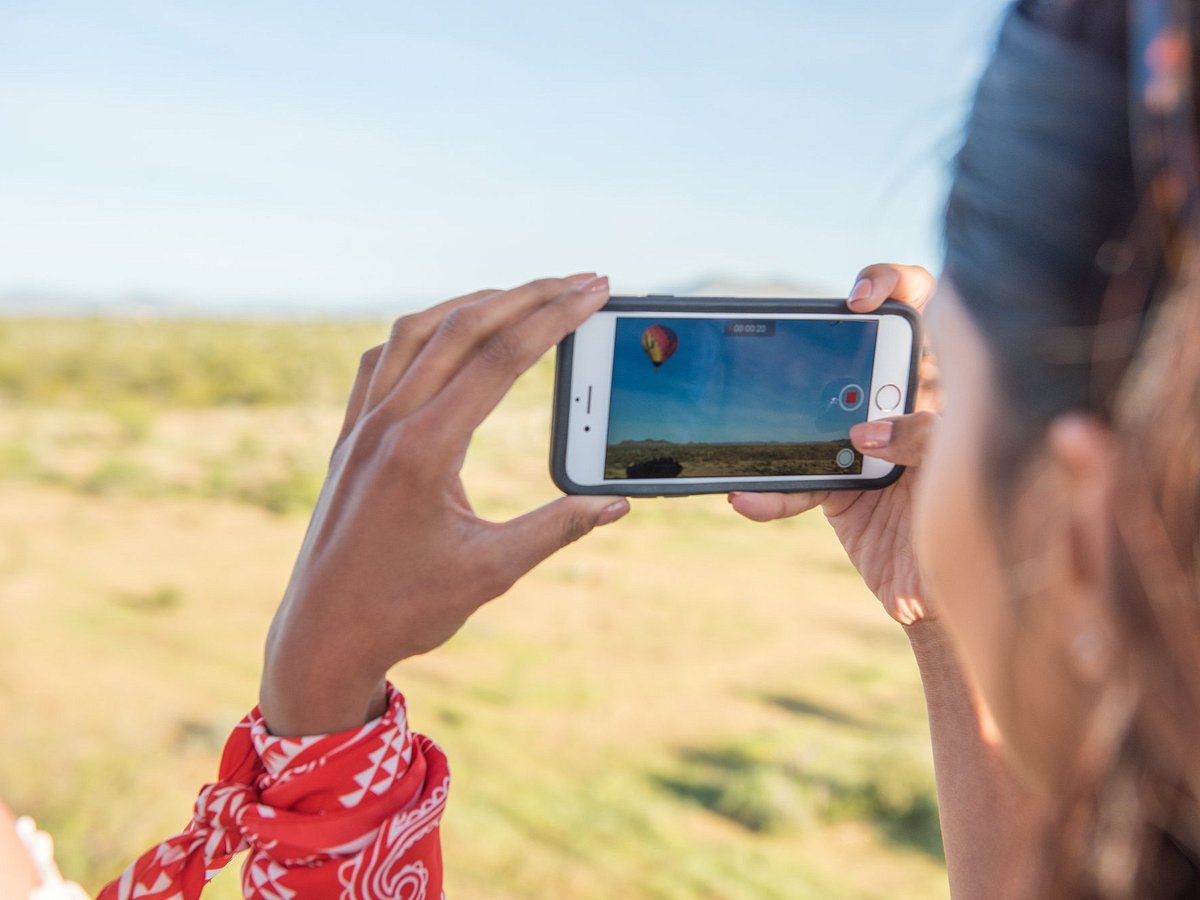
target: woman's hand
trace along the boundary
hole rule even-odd
[[[851,440],[862,453],[908,466],[895,483],[879,491],[796,494],[734,494],[729,498],[740,514],[761,521],[795,515],[820,505],[859,572],[892,617],[906,626],[925,694],[937,785],[939,815],[951,893],[956,897],[1029,896],[1029,859],[1035,856],[1045,833],[1045,797],[1035,797],[1011,772],[998,739],[999,732],[960,661],[958,650],[938,622],[924,624],[937,617],[925,592],[912,548],[912,501],[915,483],[939,405],[936,364],[928,354],[923,361],[915,413],[889,420],[890,428],[877,422],[859,424],[851,430]],[[861,313],[877,309],[889,296],[922,311],[934,291],[934,280],[924,268],[876,264],[863,270],[850,297],[850,308]]]
[[[431,650],[450,638],[481,605],[507,591],[515,581],[545,558],[600,525],[614,521],[630,510],[627,500],[601,497],[564,497],[506,523],[491,523],[475,516],[459,477],[471,435],[523,371],[606,302],[609,280],[589,275],[536,281],[510,291],[480,291],[397,321],[388,342],[365,353],[327,475],[288,588],[268,635],[260,701],[262,711],[273,733],[291,735],[337,731],[358,726],[383,711],[385,672],[399,660]]]
[[[781,494],[735,493],[728,498],[737,512],[758,522],[798,515],[820,505],[853,562],[867,584],[893,618],[907,626],[933,616],[911,545],[911,505],[915,480],[931,428],[936,420],[937,392],[935,362],[927,355],[922,363],[921,384],[914,414],[855,425],[849,434],[854,445],[861,453],[908,467],[893,485],[878,491]],[[867,267],[859,275],[848,302],[852,312],[872,312],[889,298],[899,300],[921,312],[932,294],[936,283],[930,273],[921,267],[880,264]]]

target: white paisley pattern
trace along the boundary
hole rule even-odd
[[[449,789],[449,779],[445,778],[440,785],[432,790],[418,807],[395,816],[381,828],[374,845],[343,864],[338,873],[343,889],[340,900],[375,900],[379,898],[402,900],[426,900],[428,873],[423,863],[406,864],[405,859],[415,844],[437,827],[444,811]],[[419,872],[420,882],[413,880]]]

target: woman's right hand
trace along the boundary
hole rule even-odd
[[[937,397],[936,364],[928,353],[923,359],[916,410],[913,414],[858,424],[849,433],[854,446],[863,454],[907,467],[898,480],[883,490],[794,493],[733,493],[728,498],[735,510],[745,517],[762,522],[794,516],[820,506],[866,584],[893,618],[907,627],[934,617],[912,548],[911,508],[915,482],[928,438],[936,419]],[[921,312],[934,292],[935,280],[926,269],[915,266],[876,264],[861,270],[848,300],[851,312],[872,313],[887,299],[899,300]]]

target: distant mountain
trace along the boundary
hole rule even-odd
[[[167,294],[135,293],[116,295],[84,295],[53,291],[14,289],[0,292],[0,316],[105,316],[140,319],[183,318],[225,319],[256,318],[300,319],[309,318],[362,319],[384,319],[421,305],[412,301],[383,300],[350,302],[328,301],[245,300],[237,303],[226,301],[216,302]]]
[[[783,278],[746,279],[715,274],[681,284],[669,292],[682,295],[701,296],[775,298],[824,298],[837,297],[839,293],[826,286],[815,283],[793,282]]]
[[[182,299],[150,294],[132,293],[116,296],[91,296],[44,290],[29,290],[16,289],[0,292],[0,314],[28,316],[40,315],[55,316],[84,316],[105,315],[134,318],[180,317],[197,314],[204,315],[204,305],[191,303]]]
[[[391,298],[351,301],[342,300],[291,302],[284,300],[247,300],[237,303],[226,301],[214,302],[192,297],[152,292],[132,292],[115,295],[89,295],[38,289],[0,289],[0,316],[107,316],[141,319],[172,318],[284,318],[387,319],[399,313],[426,305],[422,300]],[[825,286],[788,281],[782,278],[746,279],[717,274],[672,285],[661,285],[637,293],[662,293],[697,296],[764,297],[832,297],[838,294]]]

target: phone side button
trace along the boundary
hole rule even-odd
[[[894,411],[899,406],[901,399],[901,393],[899,388],[891,383],[883,386],[877,391],[875,400],[877,406],[881,411],[888,412]]]

